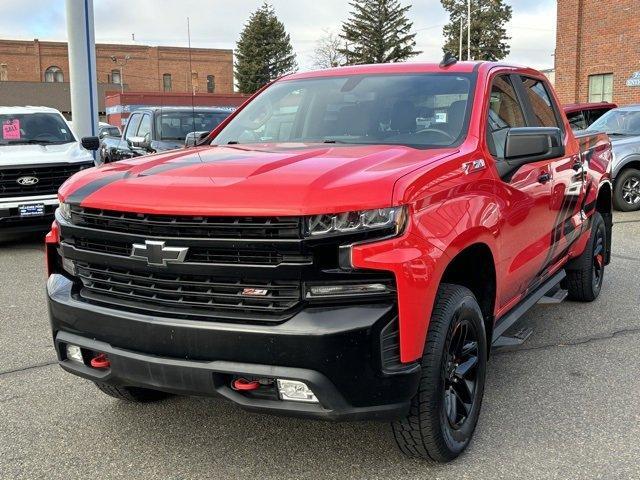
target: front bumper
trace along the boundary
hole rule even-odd
[[[58,200],[56,195],[44,195],[31,197],[2,199],[0,202],[0,236],[34,232],[46,232],[54,219],[54,213],[58,205]],[[35,217],[21,217],[19,214],[19,205],[44,204],[44,215]]]
[[[385,327],[398,320],[394,304],[349,305],[327,308],[306,308],[285,322],[275,325],[255,325],[158,317],[108,308],[83,301],[74,294],[72,282],[63,275],[54,274],[48,280],[48,296],[50,319],[60,365],[67,371],[92,380],[119,385],[144,387],[187,395],[220,395],[250,410],[337,420],[398,418],[406,414],[419,383],[420,369],[418,363],[404,364],[390,373],[382,367],[381,338]],[[257,397],[230,389],[231,380],[237,376],[279,378],[304,381],[314,392],[320,403],[312,404]],[[108,355],[112,366],[105,370],[95,369],[66,359],[64,346],[68,343]]]

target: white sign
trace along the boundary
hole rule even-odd
[[[626,85],[629,87],[640,87],[640,71],[637,71],[632,74],[632,76],[626,81]]]

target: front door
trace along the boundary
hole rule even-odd
[[[497,306],[499,311],[512,306],[529,290],[533,287],[542,275],[545,268],[554,219],[550,207],[552,188],[551,162],[546,160],[526,164],[515,170],[502,175],[501,179],[497,184],[497,197],[500,202],[502,220],[499,235],[500,243],[499,258],[497,263],[498,277],[504,280],[498,285]],[[504,161],[504,147],[507,134],[510,128],[530,126],[527,120],[522,90],[515,82],[520,82],[520,77],[512,75],[500,75],[493,80],[487,122],[487,144],[496,163]]]

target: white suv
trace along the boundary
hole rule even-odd
[[[0,107],[0,239],[13,234],[31,231],[46,231],[53,220],[53,215],[58,203],[57,190],[68,177],[80,170],[94,165],[93,155],[83,148],[75,137],[66,121],[60,112],[52,108],[27,106],[29,107]]]

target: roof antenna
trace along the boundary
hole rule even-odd
[[[448,67],[457,63],[458,59],[450,52],[445,52],[444,56],[442,60],[439,65],[442,68]]]

